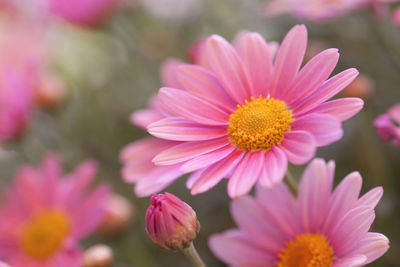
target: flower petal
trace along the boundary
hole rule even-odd
[[[177,78],[177,70],[180,65],[184,63],[180,60],[174,59],[168,59],[162,64],[161,69],[161,78],[163,86],[174,88],[182,89],[182,85],[180,83]]]
[[[223,38],[217,35],[212,35],[206,42],[206,52],[209,65],[228,94],[234,99],[237,104],[243,104],[245,100],[250,100],[250,86],[249,79],[244,69],[241,61],[234,48]]]
[[[277,54],[274,66],[274,76],[272,82],[270,93],[272,97],[275,97],[279,99],[284,95],[293,81],[302,63],[306,48],[307,44],[307,28],[303,25],[297,25],[291,29],[282,42]]]
[[[284,133],[284,139],[279,147],[284,151],[289,161],[294,164],[303,164],[310,160],[315,154],[316,150],[316,145],[314,137],[310,133],[303,131],[292,131]]]
[[[320,113],[329,114],[336,117],[341,121],[347,120],[352,117],[356,114],[363,108],[364,104],[363,100],[359,98],[354,98],[348,97],[350,98],[341,98],[326,102],[318,106],[314,109],[308,112],[313,113]]]
[[[383,234],[370,232],[365,235],[365,236],[358,244],[356,249],[351,252],[353,254],[361,254],[366,256],[367,257],[365,264],[372,262],[383,255],[389,248],[389,239],[385,236]]]
[[[332,267],[357,267],[361,266],[365,263],[366,259],[366,256],[359,254],[361,255],[352,255],[345,257],[339,259],[335,261]]]
[[[218,138],[227,135],[226,127],[211,126],[205,127],[199,124],[191,122],[183,118],[179,117],[168,117],[153,123],[148,126],[148,132],[152,135],[159,138],[164,139],[176,141],[197,141],[208,140]]]
[[[260,150],[262,151],[256,152],[250,152],[245,155],[243,159],[239,164],[234,171],[232,175],[229,179],[228,186],[228,194],[231,198],[235,198],[247,194],[251,189],[258,179],[264,164],[264,151]]]
[[[265,161],[262,172],[260,178],[260,185],[267,187],[271,187],[282,181],[285,174],[287,170],[287,158],[284,152],[277,146],[273,146],[265,155]]]
[[[379,201],[383,195],[383,188],[381,187],[375,187],[366,193],[357,201],[357,205],[364,205],[369,206],[373,208],[375,208]]]
[[[327,114],[310,113],[295,119],[295,120],[291,125],[293,131],[300,130],[307,131],[313,135],[317,146],[323,146],[328,145],[334,142],[339,140],[343,135],[343,131],[341,122],[335,117]]]
[[[164,88],[166,87],[160,89],[158,96],[161,103],[163,103],[168,109],[168,111],[173,113],[174,115],[183,117],[194,122],[207,125],[227,125],[229,120],[229,115],[214,105],[192,95],[182,90],[171,88]]]

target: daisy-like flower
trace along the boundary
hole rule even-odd
[[[180,169],[182,164],[174,164],[166,166],[157,166],[151,161],[156,155],[164,150],[176,146],[180,142],[166,140],[153,137],[147,137],[127,145],[120,153],[120,159],[124,166],[121,173],[124,180],[129,183],[135,183],[135,194],[140,197],[149,196],[150,194],[158,192],[165,188],[184,174]],[[143,129],[152,123],[165,118],[164,114],[157,99],[154,97],[150,99],[148,108],[136,111],[131,116],[131,123]],[[165,61],[161,69],[161,77],[163,85],[172,86],[180,86],[175,76],[176,68],[183,62],[173,59]]]
[[[20,168],[12,185],[4,189],[4,199],[0,207],[0,255],[0,259],[4,260],[12,266],[19,267],[27,266],[32,267],[82,267],[82,252],[78,243],[79,239],[94,231],[102,220],[104,212],[104,206],[108,196],[108,187],[102,184],[89,193],[87,188],[93,179],[97,169],[96,163],[89,161],[84,162],[72,173],[61,179],[61,168],[57,157],[51,155],[44,158],[40,167],[26,166]]]
[[[207,39],[202,55],[206,58],[206,67],[195,65],[178,65],[176,76],[180,86],[173,88],[160,88],[158,99],[167,117],[148,126],[149,133],[156,137],[181,143],[158,154],[153,160],[155,164],[164,166],[182,164],[181,171],[193,173],[187,184],[193,194],[204,192],[217,184],[225,177],[229,178],[228,193],[231,198],[247,194],[258,180],[265,186],[271,186],[281,182],[287,169],[288,161],[294,164],[304,164],[315,155],[316,147],[328,145],[340,139],[343,133],[341,122],[353,116],[363,107],[363,100],[356,98],[343,98],[326,102],[352,82],[358,73],[356,69],[348,69],[328,79],[337,63],[339,56],[337,49],[325,50],[313,58],[300,70],[307,43],[307,32],[305,26],[295,26],[286,36],[277,52],[276,45],[269,45],[258,33],[241,33],[236,39],[233,46],[219,36],[213,35]]]
[[[373,124],[376,128],[376,132],[383,141],[387,142],[392,141],[395,147],[400,147],[400,104],[396,104],[396,105],[389,109],[386,113],[379,116],[374,120]]]
[[[231,213],[239,228],[214,235],[209,239],[209,244],[214,254],[223,261],[232,266],[283,267],[304,267],[308,266],[321,267],[355,267],[365,265],[375,260],[384,254],[389,249],[389,240],[383,235],[379,233],[368,232],[375,218],[374,209],[383,194],[383,189],[378,187],[371,190],[359,198],[362,182],[362,178],[358,172],[354,172],[345,177],[332,193],[332,188],[335,165],[333,161],[326,163],[321,159],[314,159],[305,171],[300,182],[298,196],[295,198],[283,183],[271,189],[257,187],[256,198],[248,196],[233,200],[231,204]]]

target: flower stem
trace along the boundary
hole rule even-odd
[[[206,266],[200,257],[197,251],[194,246],[193,242],[191,242],[190,246],[182,250],[185,255],[191,262],[195,267],[206,267]]]
[[[298,192],[298,188],[297,183],[293,176],[289,170],[287,170],[286,175],[284,179],[284,181],[294,195],[297,196]]]

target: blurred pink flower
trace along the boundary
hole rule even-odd
[[[92,181],[97,171],[97,165],[91,161],[84,162],[72,173],[62,179],[61,168],[58,158],[52,154],[44,158],[40,167],[26,166],[20,168],[14,180],[13,185],[4,188],[4,199],[0,207],[0,217],[5,219],[0,220],[0,258],[9,262],[11,266],[20,267],[26,266],[35,267],[43,266],[52,267],[81,267],[82,257],[78,241],[95,230],[103,218],[105,201],[108,197],[108,187],[104,185],[97,186],[93,191],[88,192],[87,188]]]
[[[400,26],[400,7],[399,7],[395,9],[392,14],[392,23],[397,26]]]
[[[187,204],[172,194],[166,192],[163,194],[151,194],[151,203],[146,213],[146,231],[153,242],[162,248],[169,250],[180,250],[189,246],[191,242],[195,239],[199,231],[200,227],[195,211]]]
[[[388,112],[379,116],[374,120],[373,124],[376,128],[377,133],[382,140],[386,142],[391,141],[396,147],[400,147],[400,104],[396,104],[396,105],[389,109]]]
[[[51,13],[64,19],[69,22],[80,25],[87,26],[95,26],[103,22],[116,8],[120,2],[120,0],[43,0],[45,8]]]
[[[11,68],[0,67],[0,143],[17,137],[24,131],[32,116],[33,110],[33,89],[31,77],[29,73]]]
[[[206,41],[204,55],[207,60],[207,68],[196,65],[179,65],[175,76],[179,82],[174,88],[164,87],[159,90],[158,100],[165,112],[166,118],[150,124],[148,130],[153,136],[181,143],[158,154],[153,160],[156,165],[162,166],[183,164],[180,170],[184,172],[194,172],[189,179],[187,184],[193,194],[205,192],[217,184],[225,177],[229,177],[228,190],[229,197],[237,197],[248,193],[256,182],[260,181],[264,186],[272,186],[282,181],[287,168],[288,161],[294,164],[304,164],[315,155],[316,147],[328,145],[340,139],[343,133],[342,122],[359,112],[363,105],[363,100],[356,98],[343,98],[326,102],[352,82],[358,74],[356,69],[348,69],[327,80],[337,63],[339,55],[336,49],[325,50],[313,58],[300,71],[307,42],[307,32],[305,26],[296,26],[286,36],[277,52],[274,45],[269,46],[258,33],[240,33],[232,46],[220,36],[213,35]]]
[[[239,229],[228,230],[224,233],[213,235],[209,240],[209,245],[214,254],[223,261],[232,266],[323,266],[344,267],[365,265],[375,260],[384,254],[389,249],[389,240],[383,235],[379,233],[368,232],[375,218],[374,209],[383,194],[383,189],[378,187],[371,190],[359,198],[362,181],[361,175],[357,171],[350,174],[332,191],[335,165],[333,161],[326,163],[321,159],[314,159],[306,169],[300,182],[298,197],[294,197],[283,183],[271,189],[257,187],[256,197],[245,196],[231,202],[231,213]]]
[[[168,166],[155,166],[152,160],[157,154],[166,149],[173,147],[180,143],[178,142],[160,139],[153,137],[147,137],[127,145],[120,153],[120,159],[124,166],[122,170],[122,177],[127,182],[136,184],[135,189],[135,194],[141,198],[160,191],[168,186],[183,174],[180,170],[181,164],[177,164]],[[160,109],[160,104],[154,96],[149,103],[149,107],[145,109],[135,111],[131,116],[131,123],[141,128],[146,129],[148,125],[165,117],[164,112]],[[183,63],[178,60],[170,59],[163,64],[161,71],[161,75],[162,83],[167,86],[176,86],[180,83],[176,79],[175,75],[177,66]]]

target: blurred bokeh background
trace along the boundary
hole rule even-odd
[[[17,167],[24,163],[38,163],[42,155],[49,151],[58,152],[62,158],[67,172],[86,158],[92,158],[100,162],[98,181],[106,181],[112,185],[113,191],[128,198],[134,206],[134,219],[125,231],[116,236],[108,237],[97,235],[84,241],[84,247],[100,242],[110,245],[115,253],[114,267],[190,266],[182,254],[161,250],[151,242],[144,229],[144,215],[149,203],[149,198],[136,198],[133,193],[133,186],[123,182],[120,173],[119,152],[127,144],[148,134],[130,124],[129,116],[132,111],[145,107],[150,96],[156,93],[161,85],[159,69],[164,60],[172,57],[188,61],[188,47],[198,38],[216,33],[231,41],[240,30],[258,31],[269,41],[274,40],[280,41],[294,24],[306,23],[309,33],[309,53],[313,54],[331,46],[340,49],[341,57],[335,73],[350,67],[356,67],[366,78],[345,94],[361,96],[365,101],[365,108],[356,117],[344,123],[344,138],[330,146],[318,149],[318,157],[336,160],[336,183],[353,170],[358,170],[364,178],[363,192],[381,184],[386,192],[377,209],[377,216],[372,230],[384,233],[391,240],[391,247],[386,255],[369,266],[400,266],[400,149],[379,139],[372,124],[374,119],[400,100],[400,28],[392,24],[390,18],[374,18],[367,10],[359,11],[326,23],[307,22],[296,19],[289,15],[267,20],[262,14],[263,0],[131,0],[124,3],[104,21],[95,27],[82,26],[58,21],[49,26],[50,21],[45,21],[52,55],[48,68],[56,75],[67,93],[62,102],[45,109],[35,109],[32,119],[22,135],[1,145],[0,154],[0,186],[10,182]],[[208,266],[224,266],[209,252],[207,240],[211,234],[235,227],[228,210],[229,202],[224,181],[209,192],[192,197],[185,186],[185,179],[181,179],[165,190],[180,197],[195,209],[201,224],[201,231],[194,243]],[[1,23],[2,35],[11,25],[9,15],[2,15]],[[298,178],[305,166],[289,166],[292,172]],[[33,41],[20,45],[22,50],[32,49]]]

